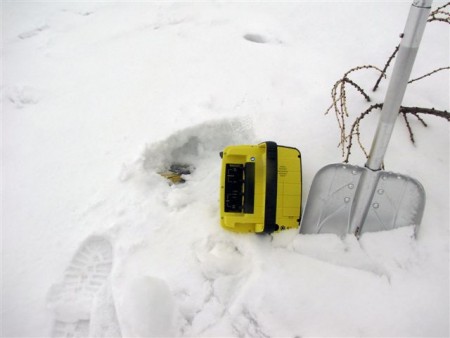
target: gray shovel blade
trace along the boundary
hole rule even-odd
[[[365,221],[361,228],[355,233],[355,229],[350,229],[350,219],[352,205],[361,175],[368,168],[344,164],[331,164],[321,169],[316,175],[312,183],[301,224],[300,233],[305,234],[332,233],[342,236],[348,233],[360,234],[364,232],[372,232],[389,230],[405,226],[419,226],[422,218],[425,204],[425,192],[423,186],[416,180],[407,176],[381,170],[376,173],[379,177]]]

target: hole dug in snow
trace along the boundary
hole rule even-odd
[[[257,34],[249,33],[244,35],[244,39],[245,39],[248,41],[256,43],[268,43],[269,41],[264,36]]]
[[[219,165],[219,153],[227,146],[231,144],[248,143],[253,137],[253,131],[244,123],[240,120],[228,119],[223,120],[205,122],[201,124],[177,131],[165,139],[147,146],[142,157],[142,165],[145,170],[151,172],[155,172],[167,178],[173,183],[183,183],[183,176],[192,174],[195,169],[213,164]]]
[[[261,44],[281,44],[282,42],[281,40],[272,36],[264,35],[253,33],[247,33],[242,37],[246,40],[250,42]]]

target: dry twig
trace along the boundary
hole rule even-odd
[[[347,138],[347,145],[346,149],[347,149],[344,161],[344,163],[348,163],[351,152],[351,149],[353,145],[353,137],[356,136],[358,144],[366,156],[367,159],[368,155],[368,154],[365,148],[362,143],[360,136],[361,136],[360,131],[360,124],[363,119],[374,110],[377,109],[382,109],[383,104],[377,103],[379,104],[374,104],[370,106],[367,110],[362,113],[357,117],[352,125],[350,132]]]
[[[443,22],[449,24],[450,24],[450,14],[449,12],[450,2],[449,2],[438,8],[432,12],[431,11],[430,15],[428,19],[428,22],[432,22],[434,21],[439,22]]]
[[[450,70],[450,66],[446,66],[448,67],[442,67],[434,70],[420,77],[413,79],[408,82],[409,84],[422,79],[426,77],[430,76],[438,72],[445,70]]]
[[[335,114],[338,124],[340,131],[340,141],[338,146],[340,147],[342,152],[342,156],[345,156],[346,132],[346,128],[345,121],[349,116],[347,105],[347,91],[346,84],[348,83],[360,93],[364,98],[367,102],[371,102],[371,98],[362,87],[349,78],[350,74],[357,71],[369,69],[374,69],[381,73],[381,71],[378,67],[371,65],[363,65],[351,69],[344,74],[342,78],[335,83],[333,87],[331,92],[332,102],[331,106],[328,108],[325,114],[328,114],[330,110],[334,109]]]
[[[436,21],[440,22],[444,22],[450,24],[450,12],[448,12],[450,6],[450,2],[449,2],[430,13],[429,17],[427,21],[430,22]],[[373,91],[376,91],[383,77],[385,78],[386,76],[386,72],[392,61],[395,57],[399,49],[399,45],[397,45],[394,51],[388,59],[386,63],[380,76],[376,82],[375,87],[374,85]]]
[[[450,122],[450,113],[444,110],[437,110],[433,108],[411,107],[401,106],[399,110],[399,114],[401,114],[405,122],[409,135],[411,142],[415,145],[415,139],[412,127],[408,118],[408,115],[414,115],[425,128],[429,125],[425,122],[419,114],[433,115],[434,116],[443,118]],[[356,137],[359,147],[368,159],[368,153],[364,145],[362,144],[360,131],[361,121],[375,109],[382,109],[383,105],[379,103],[372,105],[357,117],[353,123],[349,134],[346,138],[347,143],[345,157],[343,162],[348,163],[351,152],[354,137]]]
[[[373,89],[371,89],[375,92],[378,88],[380,81],[381,83],[382,78],[386,78],[386,73],[387,69],[390,65],[391,62],[395,57],[399,49],[399,46],[401,45],[397,45],[394,51],[388,59],[378,79],[377,80],[375,85]]]

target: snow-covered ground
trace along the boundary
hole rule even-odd
[[[352,67],[370,63],[382,67],[398,41],[410,6],[409,2],[265,2],[201,2],[197,3],[133,2],[1,2],[2,35],[2,337],[41,337],[67,335],[101,337],[134,336],[237,336],[241,337],[306,336],[449,336],[449,127],[443,119],[427,118],[428,129],[411,120],[417,138],[416,145],[411,145],[404,123],[399,119],[386,158],[386,169],[416,177],[424,186],[428,197],[425,214],[416,240],[410,228],[363,235],[359,241],[353,236],[299,235],[297,229],[267,236],[233,234],[220,228],[218,199],[220,166],[219,152],[227,145],[271,140],[301,149],[303,162],[303,193],[306,198],[314,174],[324,165],[341,161],[335,117],[323,115],[331,102],[330,93],[333,83]],[[414,78],[449,63],[449,28],[445,23],[431,23],[427,27],[413,73]],[[449,72],[442,72],[409,86],[404,104],[449,109]],[[171,185],[157,173],[174,163],[186,163],[195,168],[183,184]],[[370,89],[379,74],[363,70],[353,78]],[[364,110],[365,104],[357,93],[348,98],[353,117]],[[368,144],[377,120],[376,113],[362,127]],[[382,102],[387,85],[386,80],[372,99]],[[364,164],[363,155],[355,150],[350,163]]]

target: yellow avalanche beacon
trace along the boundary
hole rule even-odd
[[[301,173],[301,155],[298,149],[284,146],[279,146],[274,142],[265,142],[257,145],[238,145],[226,147],[221,154],[222,160],[220,194],[220,212],[221,224],[223,228],[237,232],[243,232],[270,233],[299,226],[301,215],[302,180]]]

